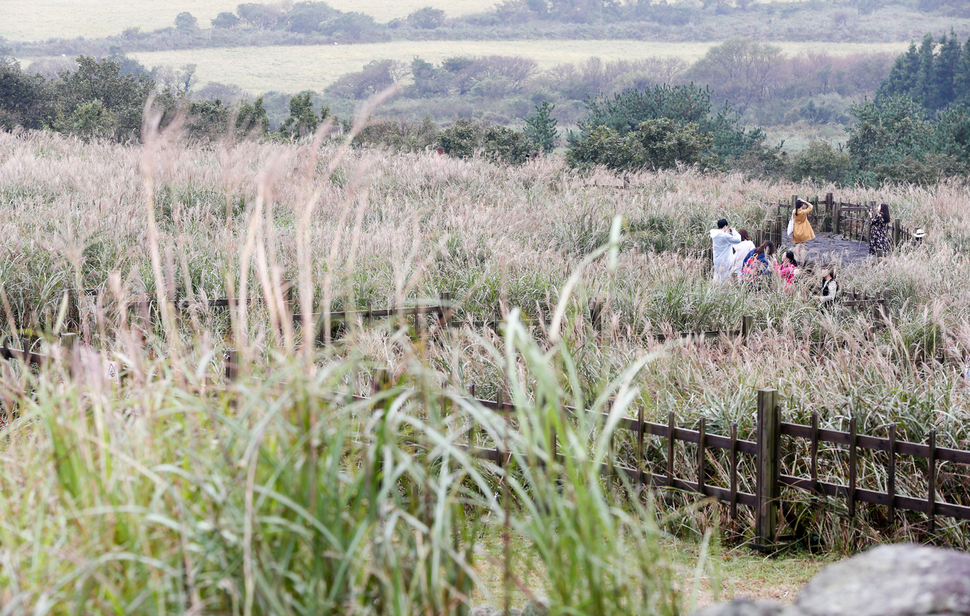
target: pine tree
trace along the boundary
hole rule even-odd
[[[936,106],[932,109],[942,109],[954,103],[956,94],[955,81],[961,57],[961,47],[955,33],[951,30],[950,36],[943,35],[940,42],[940,50],[935,62],[935,74]]]
[[[556,105],[550,105],[547,101],[543,101],[541,105],[536,105],[536,115],[525,120],[526,126],[524,133],[547,154],[555,148],[555,142],[558,137],[557,124],[557,120],[551,115]]]
[[[936,109],[935,71],[934,40],[932,34],[926,33],[919,48],[919,65],[915,90],[911,93],[913,98],[923,103],[924,108],[931,109]]]
[[[898,56],[886,80],[882,82],[877,93],[878,99],[899,95],[914,96],[920,64],[920,57],[915,42],[911,42],[909,49],[905,54]]]
[[[970,105],[970,37],[964,44],[954,79],[955,95],[955,102]]]

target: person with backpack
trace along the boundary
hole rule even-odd
[[[738,244],[732,247],[733,252],[731,270],[731,274],[740,278],[745,259],[755,248],[755,244],[751,240],[746,229],[739,229],[738,232],[742,241]]]
[[[773,242],[769,240],[750,252],[746,258],[742,269],[741,280],[754,285],[760,288],[774,275],[776,266],[774,258],[775,250],[775,246]]]

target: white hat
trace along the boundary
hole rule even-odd
[[[921,239],[925,237],[926,233],[924,229],[920,227],[919,227],[914,230],[912,237],[915,239]]]

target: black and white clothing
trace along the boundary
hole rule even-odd
[[[824,311],[836,301],[838,290],[838,285],[835,279],[829,279],[824,282],[821,290],[819,310]]]

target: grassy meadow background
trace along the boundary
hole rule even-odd
[[[394,60],[408,64],[416,56],[436,64],[449,57],[503,55],[533,59],[541,70],[569,63],[577,64],[591,57],[598,57],[604,61],[675,57],[691,63],[699,59],[717,42],[677,43],[625,40],[525,40],[521,41],[411,41],[350,45],[246,47],[135,53],[130,55],[146,66],[197,64],[198,87],[204,87],[209,81],[236,85],[249,92],[323,90],[341,76],[359,70],[373,60]],[[848,43],[824,48],[833,57],[880,52],[900,53],[906,50],[906,43]],[[794,41],[778,43],[785,55],[791,56],[819,49],[816,43]]]

